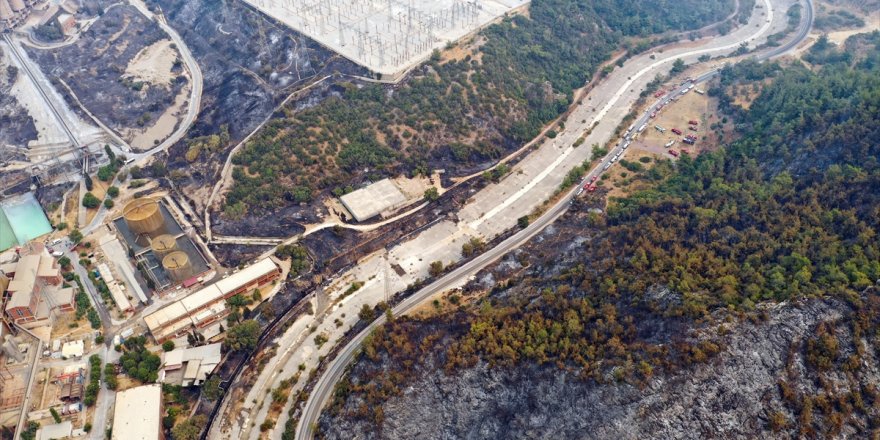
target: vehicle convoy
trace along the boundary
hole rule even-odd
[[[639,133],[643,132],[647,126],[647,124],[642,124],[637,131]]]

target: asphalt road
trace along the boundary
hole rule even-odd
[[[406,313],[434,295],[458,284],[463,279],[480,270],[507,253],[523,244],[554,221],[566,211],[571,201],[578,193],[582,184],[572,190],[536,221],[498,245],[420,290],[393,308],[393,314],[398,316]],[[296,439],[308,439],[313,437],[313,428],[317,422],[321,409],[329,399],[335,385],[342,377],[349,363],[353,360],[363,341],[376,327],[385,323],[384,315],[375,321],[349,341],[331,362],[319,379],[306,402],[296,433]],[[806,0],[805,13],[806,19],[794,39],[788,43],[757,56],[757,60],[765,60],[786,53],[805,39],[812,26],[814,13],[812,0]],[[651,114],[661,105],[666,105],[674,97],[679,95],[694,84],[705,82],[718,74],[719,70],[713,70],[685,83],[656,102],[634,124],[634,131],[642,125],[649,123]],[[623,141],[604,158],[583,180],[586,181],[601,174],[623,152],[634,133],[628,133]]]

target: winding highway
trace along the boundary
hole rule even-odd
[[[392,309],[395,316],[403,315],[417,307],[434,295],[454,286],[512,250],[523,244],[565,213],[571,202],[583,185],[578,185],[530,225],[491,249],[435,281],[404,300]],[[380,317],[351,339],[328,365],[316,383],[305,404],[296,432],[296,438],[302,440],[312,438],[321,410],[332,394],[334,386],[342,377],[365,339],[376,327],[385,323],[385,317]],[[813,0],[807,0],[800,28],[794,38],[784,45],[766,51],[756,56],[756,60],[766,60],[786,53],[794,48],[804,40],[812,27],[814,16]],[[682,85],[649,107],[648,111],[637,118],[634,128],[648,123],[651,114],[674,97],[679,95],[695,84],[707,81],[719,74],[719,69],[714,69]],[[584,181],[597,177],[622,154],[634,135],[633,130],[628,132],[618,145],[584,177]],[[688,53],[689,57],[728,49],[753,40],[768,29],[773,18],[773,10],[768,0],[764,0],[769,16],[765,24],[752,36],[733,45],[696,50]],[[673,59],[666,58],[646,67],[640,74],[645,73]],[[611,100],[596,116],[601,119],[617,100]],[[618,97],[630,87],[638,76],[634,76],[618,91]]]

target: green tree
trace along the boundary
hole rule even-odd
[[[110,186],[107,190],[107,195],[113,198],[116,198],[119,194],[119,188],[115,186]]]
[[[678,58],[673,62],[672,70],[671,68],[670,73],[672,75],[676,75],[682,72],[686,69],[686,65],[684,61],[682,59]]]
[[[71,269],[71,261],[69,257],[65,256],[58,258],[58,263],[62,269],[67,270]]]
[[[253,349],[257,346],[258,341],[261,330],[259,324],[253,320],[245,320],[240,323],[233,326],[228,330],[226,339],[224,343],[230,350],[237,351],[249,351]]]
[[[82,200],[82,206],[83,206],[89,209],[93,209],[98,207],[101,203],[101,200],[96,197],[95,195],[88,191],[84,196]]]
[[[443,271],[444,269],[444,264],[440,261],[435,261],[431,263],[430,262],[429,272],[430,276],[437,278]]]
[[[439,193],[437,189],[437,188],[433,186],[424,191],[424,199],[429,202],[436,201],[439,197]]]
[[[221,394],[220,383],[220,379],[218,375],[213,375],[204,382],[202,386],[202,396],[209,401],[215,401],[219,398]]]
[[[170,340],[163,342],[162,347],[163,351],[168,352],[172,351],[175,347],[175,343]]]
[[[103,203],[105,207],[105,208],[110,209],[114,207],[114,205],[115,205],[113,200],[109,198],[106,198]]]
[[[518,226],[522,229],[524,229],[529,226],[530,222],[528,216],[521,216],[517,221]]]
[[[69,238],[72,243],[77,244],[81,242],[83,238],[83,237],[82,233],[77,229],[73,229],[69,235]]]
[[[174,440],[198,440],[201,431],[205,426],[207,422],[207,417],[204,415],[197,415],[183,421],[172,428],[172,436]]]
[[[365,322],[371,322],[375,317],[375,312],[374,308],[369,306],[368,304],[364,304],[358,314],[359,319]]]

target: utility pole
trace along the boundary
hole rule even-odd
[[[390,285],[389,280],[389,276],[390,258],[390,254],[387,248],[385,248],[385,263],[383,264],[384,292],[384,300],[387,305],[389,301]]]

